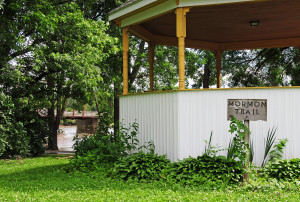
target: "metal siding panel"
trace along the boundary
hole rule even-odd
[[[176,151],[178,151],[177,146],[177,132],[176,128],[178,119],[176,115],[177,113],[177,108],[176,93],[170,93],[166,94],[147,95],[131,96],[124,96],[120,98],[120,119],[126,127],[136,121],[139,125],[139,135],[138,137],[141,145],[152,140],[154,143],[156,152],[161,155],[165,154],[173,161],[177,160],[177,155]],[[175,116],[169,116],[173,114]]]
[[[300,141],[300,109],[299,105],[300,95],[300,90],[296,88],[294,89],[258,89],[236,90],[206,91],[190,91],[154,94],[147,95],[125,96],[120,98],[120,117],[126,124],[131,123],[135,118],[140,125],[140,139],[146,141],[153,140],[156,147],[156,152],[160,154],[166,154],[173,161],[191,156],[195,157],[203,154],[205,146],[204,140],[209,140],[210,132],[213,131],[213,146],[217,145],[227,149],[229,141],[232,137],[228,132],[230,123],[227,119],[227,99],[268,99],[268,122],[259,121],[250,122],[251,138],[254,143],[255,152],[254,161],[255,165],[261,165],[264,152],[264,140],[267,135],[268,129],[274,126],[278,127],[277,134],[277,139],[288,138],[288,143],[284,155],[287,158],[300,157],[300,147],[297,145]],[[227,151],[222,151],[220,155],[226,155]]]

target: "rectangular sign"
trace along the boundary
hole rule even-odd
[[[228,99],[227,106],[227,120],[231,120],[232,115],[233,116],[237,119],[241,121],[247,120],[252,121],[256,121],[260,120],[267,121],[267,99]]]

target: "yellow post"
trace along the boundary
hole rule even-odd
[[[128,60],[129,44],[128,27],[122,29],[122,30],[123,52],[123,95],[127,95],[128,93]]]
[[[221,63],[222,55],[223,51],[219,50],[217,50],[215,54],[216,58],[216,62],[217,76],[217,88],[220,88],[221,86]]]
[[[179,60],[178,64],[179,70],[179,89],[181,90],[185,89],[185,56],[184,52],[185,48],[186,26],[186,13],[189,12],[189,8],[177,8],[176,11],[176,27],[177,31],[176,31],[178,39],[178,50]]]
[[[148,47],[148,57],[149,65],[150,81],[150,92],[153,92],[154,90],[154,83],[153,74],[154,68],[155,52],[155,44],[151,42],[149,42]]]

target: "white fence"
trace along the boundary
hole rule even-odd
[[[268,104],[267,121],[256,121],[250,122],[251,137],[254,145],[254,163],[260,166],[263,159],[264,149],[264,139],[266,138],[268,130],[273,127],[277,128],[276,139],[282,139],[287,138],[288,142],[284,152],[284,158],[289,158],[300,157],[300,87],[291,87],[287,88],[253,88],[198,90],[175,91],[155,93],[150,93],[122,96],[120,99],[120,120],[126,125],[135,122],[139,123],[139,139],[141,144],[151,140],[155,143],[155,151],[159,154],[166,154],[168,158],[174,161],[191,156],[195,157],[203,154],[205,146],[204,140],[209,140],[210,133],[213,132],[212,144],[224,149],[228,147],[229,142],[232,137],[228,131],[230,122],[227,119],[227,99],[267,99]],[[225,150],[218,153],[221,155],[226,155],[227,151]]]

